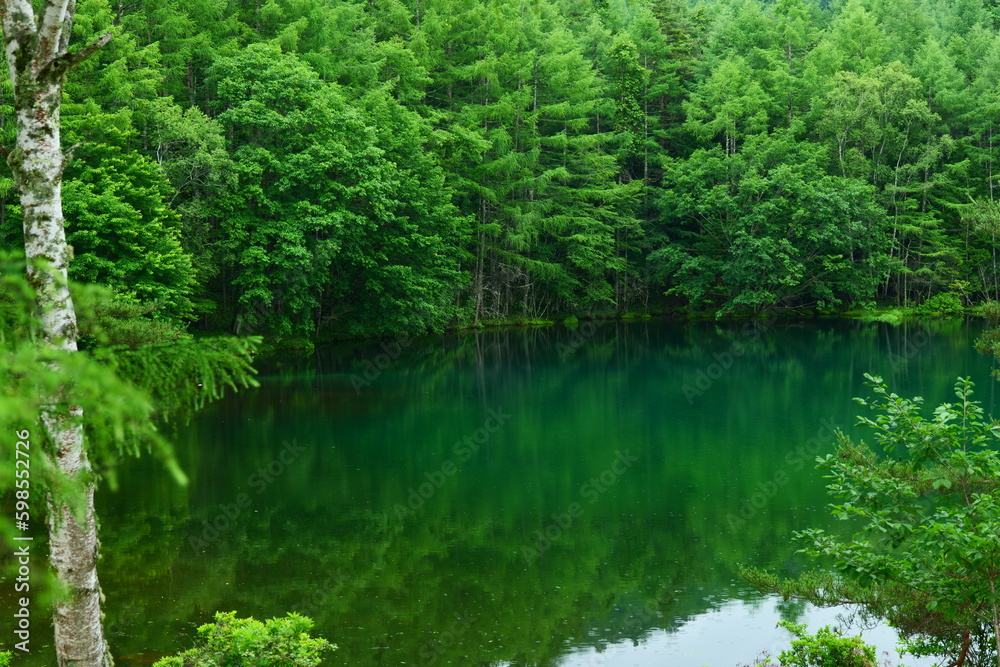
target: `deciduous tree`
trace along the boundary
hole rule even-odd
[[[874,400],[855,399],[879,412],[874,418],[862,417],[860,422],[872,428],[884,456],[864,443],[856,444],[841,433],[837,451],[819,459],[819,468],[828,473],[830,494],[838,501],[830,506],[835,515],[859,521],[857,533],[843,538],[815,528],[800,533],[806,552],[834,563],[834,574],[813,573],[787,582],[750,568],[743,575],[760,588],[823,605],[860,604],[867,615],[886,620],[907,638],[911,654],[947,656],[955,667],[1000,665],[1000,455],[997,451],[997,423],[986,417],[980,404],[972,399],[973,382],[960,377],[955,386],[956,402],[939,405],[931,416],[922,415],[921,398],[907,399],[890,392],[880,377],[867,376],[875,394]]]
[[[66,160],[60,141],[60,107],[65,74],[110,41],[110,32],[72,53],[69,49],[76,0],[46,0],[37,14],[30,0],[3,0],[0,6],[6,56],[13,87],[14,108],[17,121],[17,138],[7,157],[20,196],[29,279],[35,289],[44,345],[67,351],[77,350],[77,324],[73,301],[66,285],[69,256],[63,223],[61,182]],[[97,532],[93,501],[94,481],[83,481],[83,503],[76,514],[66,501],[54,501],[49,509],[51,561],[68,592],[55,606],[56,651],[61,665],[104,666],[112,663],[101,626],[100,589],[97,574]],[[84,446],[81,409],[61,390],[55,391],[42,411],[42,420],[54,447],[56,465],[71,479],[88,480],[92,473]]]

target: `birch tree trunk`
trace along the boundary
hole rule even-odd
[[[65,73],[110,41],[109,33],[74,54],[67,52],[76,0],[46,0],[37,18],[30,0],[0,0],[0,10],[6,57],[13,86],[17,128],[16,147],[4,151],[19,192],[23,218],[28,277],[36,292],[45,344],[71,351],[77,351],[77,328],[74,307],[66,282],[69,254],[65,238],[61,199],[61,179],[66,158],[60,146],[60,104]],[[62,472],[83,482],[83,507],[78,509],[80,521],[65,501],[48,498],[51,563],[68,593],[54,606],[55,649],[60,667],[109,667],[112,662],[102,629],[101,594],[96,568],[98,543],[93,500],[94,485],[84,445],[80,408],[73,407],[64,393],[49,397],[42,415],[43,424],[54,445],[56,461]]]

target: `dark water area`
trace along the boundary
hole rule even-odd
[[[983,324],[952,321],[897,326],[836,321],[764,324],[632,322],[467,334],[340,346],[306,358],[262,362],[261,388],[226,398],[176,430],[173,441],[191,484],[182,488],[151,458],[127,463],[119,492],[99,490],[103,559],[100,563],[110,640],[121,665],[137,665],[191,646],[196,627],[221,609],[260,619],[295,611],[315,619],[315,632],[340,646],[325,665],[656,665],[724,667],[752,661],[760,650],[787,647],[788,633],[773,626],[780,617],[817,624],[832,621],[834,612],[760,596],[738,578],[737,566],[752,563],[790,576],[811,564],[796,555],[792,532],[808,527],[841,528],[827,514],[824,481],[812,467],[815,455],[833,451],[833,427],[863,439],[869,434],[853,426],[862,408],[850,399],[867,394],[862,373],[881,374],[898,394],[924,396],[929,409],[951,398],[955,377],[970,375],[990,412],[997,398],[989,360],[971,347]],[[39,593],[29,665],[55,665],[43,596]],[[892,634],[883,627],[873,635],[881,649],[892,649]],[[13,592],[3,592],[3,609],[14,609]]]

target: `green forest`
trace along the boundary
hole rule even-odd
[[[806,606],[861,605],[860,619],[891,626],[914,657],[947,656],[955,667],[1000,667],[1000,430],[994,385],[975,399],[973,375],[989,371],[970,346],[1000,359],[1000,331],[954,320],[918,329],[900,316],[977,313],[1000,322],[1000,199],[994,119],[1000,117],[1000,0],[121,0],[1,0],[0,13],[9,76],[0,81],[0,367],[0,449],[13,463],[0,478],[15,511],[0,526],[17,566],[18,652],[29,653],[31,593],[52,610],[53,643],[24,665],[109,667],[114,643],[143,649],[121,661],[170,667],[215,664],[270,667],[275,650],[313,667],[343,642],[344,664],[469,662],[465,631],[488,660],[548,663],[671,632],[731,600],[753,606],[781,595],[780,625],[795,637],[781,665],[875,667],[875,646],[797,621]],[[98,577],[97,485],[143,487],[102,507],[130,532],[108,539],[109,604]],[[465,621],[442,631],[460,605],[495,606],[513,642]],[[935,392],[932,367],[947,367],[954,398],[925,419],[923,397],[901,398],[893,387]],[[419,338],[415,334],[559,320],[567,325]],[[288,354],[265,359],[259,382],[253,356],[280,348],[321,349],[302,367]],[[610,322],[654,316],[751,319],[746,322]],[[149,524],[142,494],[161,484],[166,502]],[[815,517],[821,486],[829,493],[837,531]],[[824,417],[839,404],[871,408],[874,417]],[[842,429],[853,419],[873,432],[874,448]],[[123,462],[144,452],[155,455],[156,475]],[[150,627],[104,622],[103,606]],[[226,400],[192,423],[195,413],[231,392],[261,388]],[[322,571],[330,574],[310,601],[302,593]],[[119,597],[136,583],[161,595]],[[872,396],[849,401],[860,375]],[[820,560],[820,570],[801,571],[800,553]],[[804,318],[862,314],[873,322]],[[796,474],[813,462],[823,481]]]
[[[995,241],[1000,229],[997,184],[1000,95],[1000,12],[979,0],[720,1],[690,7],[676,0],[299,0],[79,1],[72,40],[85,44],[109,29],[114,39],[67,78],[62,109],[63,145],[73,149],[62,180],[72,279],[103,284],[159,317],[207,330],[317,340],[579,316],[664,312],[714,314],[809,313],[917,305],[935,297],[969,305],[1000,298]],[[0,250],[25,247],[16,189],[6,164],[0,177]],[[12,146],[15,124],[6,80],[0,143]]]

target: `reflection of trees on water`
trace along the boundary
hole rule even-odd
[[[816,435],[822,417],[850,427],[857,409],[849,399],[864,392],[859,377],[892,350],[905,349],[907,328],[821,323],[773,326],[747,335],[743,323],[674,325],[605,323],[583,339],[566,327],[457,335],[412,342],[371,385],[356,393],[349,378],[380,350],[377,344],[323,352],[307,363],[285,364],[280,375],[267,376],[261,389],[222,402],[179,433],[178,448],[192,485],[181,490],[151,461],[138,462],[118,494],[105,494],[102,575],[109,598],[109,620],[127,653],[187,647],[195,627],[220,609],[263,617],[295,610],[315,618],[318,633],[341,645],[335,659],[344,664],[553,664],[571,648],[643,641],[654,630],[674,631],[685,622],[747,592],[735,582],[738,563],[751,563],[790,573],[802,564],[793,557],[792,531],[825,521],[823,483],[806,464],[794,470],[795,448]],[[935,383],[949,388],[959,359],[969,359],[962,332],[944,329],[898,373],[918,376],[930,404]],[[482,425],[486,409],[499,407],[513,416],[469,461],[458,461],[453,443]],[[536,561],[526,564],[522,549],[574,501],[584,510]],[[689,404],[680,388],[739,341],[741,354],[699,399]],[[581,495],[581,485],[608,469],[618,450],[634,451],[640,459],[590,505]],[[258,495],[247,481],[293,438],[307,449]],[[252,504],[200,552],[189,541],[241,493],[249,493]],[[409,492],[450,459],[458,468],[413,515],[397,515]],[[736,531],[728,519],[780,471],[789,479]]]

